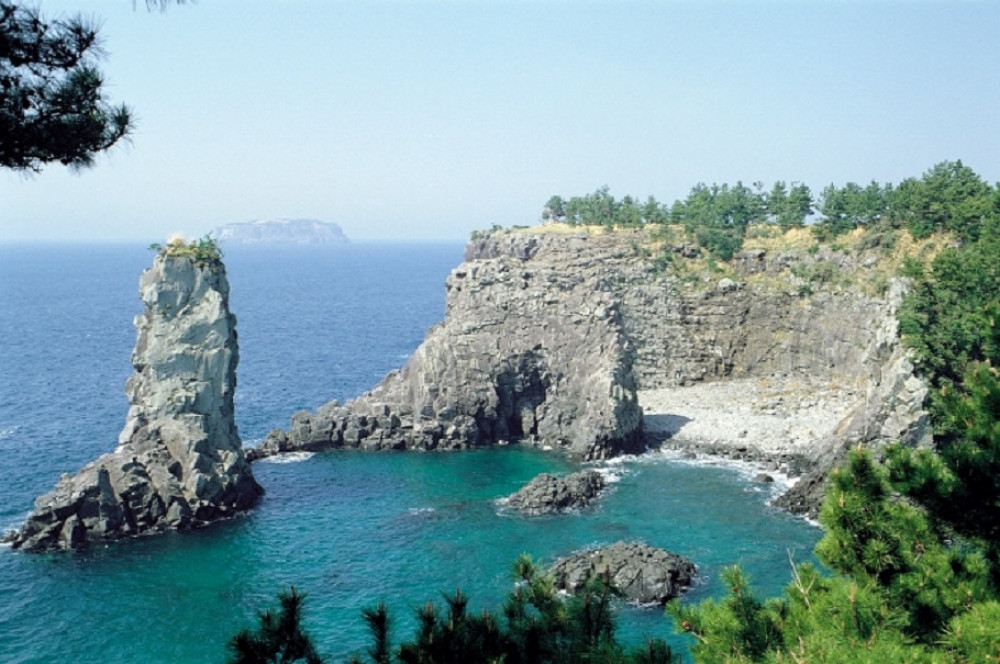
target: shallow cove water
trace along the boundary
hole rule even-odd
[[[496,607],[510,587],[509,566],[522,551],[546,561],[584,547],[633,538],[691,557],[703,578],[684,601],[720,594],[719,570],[738,562],[752,575],[761,593],[774,594],[788,581],[788,555],[806,561],[820,531],[767,505],[774,487],[752,483],[748,470],[675,461],[656,453],[602,467],[616,481],[598,507],[569,515],[528,519],[510,514],[497,502],[542,471],[565,472],[575,467],[561,455],[513,445],[507,448],[444,454],[329,452],[301,460],[282,459],[255,464],[254,471],[268,493],[251,515],[206,530],[147,538],[79,553],[35,556],[0,549],[0,663],[68,661],[206,663],[224,661],[226,640],[291,584],[309,595],[306,625],[324,652],[337,662],[368,645],[359,610],[383,599],[390,605],[397,640],[410,634],[414,607],[460,587],[477,607]],[[348,399],[373,386],[386,372],[401,365],[443,313],[444,278],[462,259],[459,244],[358,244],[345,248],[229,248],[226,258],[240,339],[236,418],[245,444],[253,444],[299,409],[317,407],[331,398]],[[138,246],[0,245],[0,529],[19,525],[34,497],[51,489],[61,472],[72,472],[114,445],[128,408],[123,393],[135,333],[130,321],[139,312],[138,275],[151,262],[151,253]],[[647,635],[676,638],[660,609],[621,607],[620,635],[636,643]]]

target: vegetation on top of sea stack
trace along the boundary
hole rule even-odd
[[[209,234],[186,243],[182,236],[173,236],[165,246],[155,242],[148,247],[162,257],[187,257],[199,262],[217,262],[222,260],[223,252],[217,241]]]

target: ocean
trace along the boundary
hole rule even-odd
[[[701,577],[682,601],[696,601],[723,593],[718,574],[725,565],[741,564],[762,596],[776,594],[789,580],[789,559],[807,561],[820,532],[815,526],[768,506],[779,486],[753,483],[753,468],[688,461],[656,452],[599,466],[612,485],[598,506],[574,514],[527,518],[508,513],[500,501],[540,472],[569,472],[575,466],[559,454],[514,445],[496,449],[446,453],[368,453],[336,451],[258,462],[253,471],[268,493],[251,514],[201,531],[144,538],[74,553],[33,555],[0,548],[0,662],[7,664],[95,661],[106,663],[222,663],[228,638],[242,627],[253,626],[257,611],[275,605],[276,593],[291,586],[307,595],[305,626],[329,661],[339,662],[368,645],[360,609],[384,600],[389,606],[396,642],[411,635],[416,607],[461,587],[475,607],[496,608],[511,588],[510,566],[521,552],[547,563],[582,548],[636,539],[692,558]],[[273,428],[286,426],[293,412],[357,396],[402,364],[444,314],[444,278],[463,259],[461,244],[358,243],[344,248],[229,247],[225,255],[241,351],[236,398],[237,423],[245,445],[257,444]],[[60,476],[114,448],[128,408],[123,392],[136,334],[131,322],[140,311],[138,276],[152,261],[152,252],[139,245],[0,244],[0,529],[16,528],[28,513],[35,497],[50,490]],[[656,636],[684,646],[661,609],[622,605],[618,633],[628,643]]]

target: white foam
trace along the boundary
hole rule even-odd
[[[316,454],[313,452],[295,451],[297,452],[287,452],[267,457],[260,459],[259,463],[276,463],[280,464],[287,463],[294,463],[308,460]]]
[[[17,424],[13,426],[5,427],[0,428],[0,440],[4,439],[12,435],[20,428]]]
[[[418,508],[409,508],[407,512],[414,515],[423,514],[427,514],[436,512],[436,509],[432,507],[420,507]]]

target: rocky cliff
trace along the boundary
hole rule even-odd
[[[573,237],[545,249],[534,237],[506,244],[470,245],[468,259],[448,277],[445,322],[431,330],[424,342],[400,371],[392,373],[370,392],[343,407],[334,402],[313,413],[297,413],[288,432],[271,432],[261,452],[346,446],[370,449],[452,449],[529,439],[567,448],[581,458],[596,459],[641,449],[641,420],[632,369],[633,353],[625,334],[620,300],[605,277],[604,252],[578,250],[576,244],[587,240]]]
[[[64,475],[52,492],[37,499],[34,510],[12,540],[15,547],[30,550],[77,548],[91,542],[112,540],[164,530],[194,528],[250,508],[261,492],[246,461],[232,415],[238,356],[236,320],[228,308],[229,285],[220,260],[170,255],[165,250],[139,280],[144,312],[135,319],[137,342],[131,359],[135,369],[125,388],[131,405],[116,449],[84,467],[74,476]]]
[[[296,414],[289,430],[272,432],[258,455],[287,450],[346,446],[369,448],[454,448],[527,438],[566,448],[588,460],[641,449],[643,419],[637,396],[645,391],[753,379],[790,383],[799,378],[832,393],[849,406],[849,413],[829,431],[817,431],[795,444],[774,446],[769,440],[733,440],[734,450],[760,449],[779,457],[795,458],[802,469],[828,464],[846,445],[902,438],[919,439],[925,432],[921,405],[925,392],[899,343],[894,313],[906,284],[889,279],[877,251],[752,246],[723,267],[706,262],[696,247],[658,237],[644,230],[609,233],[540,228],[526,231],[497,231],[475,239],[467,246],[466,261],[447,278],[447,311],[444,323],[434,328],[404,368],[355,401]],[[795,417],[788,403],[769,411],[777,417]],[[788,398],[808,402],[809,390],[798,390]],[[717,404],[722,411],[735,404]]]

